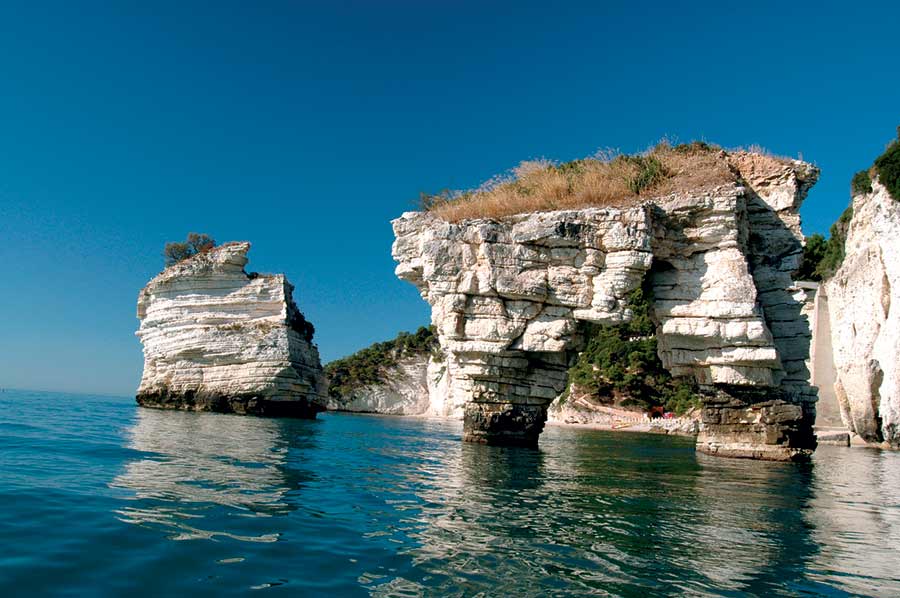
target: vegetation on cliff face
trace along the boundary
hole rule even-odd
[[[329,394],[334,397],[339,397],[348,392],[363,385],[380,382],[387,369],[396,365],[402,358],[418,354],[436,354],[440,350],[433,327],[422,326],[414,333],[402,332],[394,339],[374,344],[351,355],[327,364],[324,369],[329,389]]]
[[[872,182],[868,170],[863,170],[858,172],[857,172],[851,180],[851,192],[852,196],[869,193],[872,193]]]
[[[192,232],[189,233],[185,242],[170,242],[165,244],[164,251],[165,265],[168,267],[173,265],[197,254],[206,252],[216,246],[216,241],[206,234]]]
[[[800,269],[796,277],[801,280],[823,281],[831,277],[841,265],[845,256],[845,244],[850,222],[853,215],[852,204],[842,213],[837,222],[830,227],[830,237],[826,240],[822,235],[817,233],[807,237]]]
[[[648,277],[642,287],[633,291],[628,300],[628,305],[633,314],[631,321],[620,326],[592,325],[589,331],[587,345],[570,371],[569,382],[580,392],[588,392],[600,403],[617,403],[624,406],[632,405],[648,409],[657,405],[681,415],[700,403],[693,383],[673,378],[663,366],[657,354],[657,342],[654,323],[651,319],[652,295]]]
[[[830,229],[830,237],[826,240],[822,235],[817,233],[807,237],[800,269],[797,275],[797,279],[820,281],[827,280],[839,269],[845,256],[845,242],[850,222],[853,216],[852,202]],[[878,181],[885,186],[893,199],[900,201],[900,127],[898,127],[898,139],[891,142],[883,153],[875,159],[873,166],[869,169],[857,172],[851,180],[851,197],[873,192],[872,177],[877,175]]]
[[[644,197],[664,195],[673,192],[705,188],[736,180],[737,175],[727,162],[727,155],[720,147],[701,142],[677,145],[661,142],[641,155],[622,155],[609,151],[601,152],[592,157],[564,163],[557,163],[545,160],[523,162],[507,176],[495,177],[475,190],[460,192],[445,191],[431,195],[421,194],[421,207],[451,222],[472,218],[497,218],[529,212],[597,206],[632,205]]]
[[[874,168],[877,172],[879,181],[887,188],[891,196],[895,200],[900,201],[900,127],[898,127],[898,139],[894,140],[888,147],[885,152],[874,161]]]

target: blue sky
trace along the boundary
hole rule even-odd
[[[824,171],[802,211],[806,232],[824,232],[848,202],[848,179],[880,153],[900,122],[899,3],[658,3],[482,2],[50,2],[0,3],[0,265],[0,387],[132,394],[139,380],[143,357],[134,333],[136,293],[162,266],[161,246],[192,231],[207,232],[220,241],[251,240],[251,270],[285,272],[296,287],[299,306],[314,323],[325,361],[428,322],[428,309],[413,287],[393,277],[390,219],[413,207],[420,191],[470,187],[529,158],[574,159],[604,147],[639,151],[665,135],[680,141],[703,139],[727,146],[759,144],[778,154],[805,157]]]

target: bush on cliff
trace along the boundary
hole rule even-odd
[[[648,277],[643,286],[632,292],[628,299],[628,305],[634,315],[630,322],[617,326],[594,325],[589,328],[587,346],[569,372],[569,382],[596,397],[599,402],[618,402],[623,405],[635,405],[647,409],[659,405],[680,415],[700,404],[692,382],[673,378],[663,366],[658,356],[654,324],[651,318],[652,298]]]
[[[851,181],[851,192],[852,196],[870,193],[872,192],[872,182],[868,170],[862,170],[855,174]]]
[[[816,268],[816,273],[820,280],[826,280],[832,276],[842,264],[845,256],[845,244],[850,222],[853,215],[853,209],[851,205],[842,213],[837,222],[830,227],[830,236],[827,242],[823,256]]]
[[[823,235],[816,233],[806,238],[800,268],[796,276],[797,280],[816,281],[821,281],[822,277],[818,271],[818,268],[824,257],[828,246],[828,242]]]
[[[422,326],[414,333],[402,332],[394,339],[374,344],[351,355],[327,364],[324,369],[329,388],[329,395],[339,397],[354,389],[364,385],[380,382],[386,370],[394,366],[404,357],[419,354],[435,354],[439,352],[439,346],[433,327]]]
[[[887,189],[894,200],[900,201],[900,139],[892,142],[883,154],[877,158],[874,163],[875,169],[877,171],[879,180]]]
[[[189,233],[185,242],[170,242],[165,244],[164,251],[165,263],[166,267],[173,265],[197,254],[206,252],[215,247],[216,243],[209,235],[192,232]]]
[[[822,235],[814,234],[807,238],[800,269],[797,276],[801,280],[827,280],[840,268],[845,256],[845,244],[850,222],[853,215],[852,203],[830,228],[830,236],[826,241]],[[883,153],[875,159],[873,167],[856,173],[851,180],[851,193],[852,197],[873,192],[872,173],[877,174],[879,182],[884,185],[894,200],[900,200],[900,127],[898,127],[898,139],[891,142]]]

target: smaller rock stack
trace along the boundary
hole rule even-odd
[[[293,287],[282,274],[249,274],[244,270],[250,245],[247,241],[222,245],[171,266],[150,281],[139,293],[137,315],[141,324],[136,334],[142,342],[145,359],[143,375],[136,397],[138,404],[148,407],[261,415],[313,418],[324,409],[325,383],[317,348],[312,342],[312,329],[292,300]]]

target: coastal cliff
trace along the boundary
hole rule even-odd
[[[698,181],[683,175],[681,187],[661,195],[641,194],[617,205],[508,214],[490,218],[448,218],[439,211],[409,212],[394,220],[396,275],[415,285],[432,309],[432,321],[447,364],[446,402],[464,405],[464,440],[497,444],[535,444],[546,420],[548,404],[565,390],[574,356],[585,346],[587,325],[620,326],[633,318],[626,299],[649,276],[659,358],[670,375],[696,384],[702,405],[698,450],[718,455],[782,460],[807,458],[815,447],[812,425],[815,415],[815,390],[809,386],[806,365],[810,334],[801,310],[803,293],[790,281],[802,254],[799,206],[819,174],[810,164],[747,152],[730,153],[702,148],[702,158],[725,174]]]
[[[831,337],[836,380],[835,389],[843,420],[851,431],[869,443],[885,443],[896,448],[900,445],[900,309],[900,204],[876,177],[869,188],[854,195],[852,203],[852,214],[846,234],[843,263],[825,284],[831,323]]]
[[[438,351],[437,339],[430,328],[422,327],[414,333],[400,333],[396,338],[369,346],[352,355],[326,364],[325,371],[328,388],[327,410],[369,413],[447,417],[462,417],[462,405],[453,405],[442,400],[445,394],[446,369],[444,356]]]
[[[136,399],[140,406],[278,416],[313,417],[324,408],[325,383],[317,349],[312,342],[313,329],[298,309],[292,298],[293,287],[283,275],[247,273],[244,269],[251,244],[241,242],[225,244],[172,265],[150,281],[139,293],[137,310],[140,326],[136,334],[143,344],[144,368]]]

